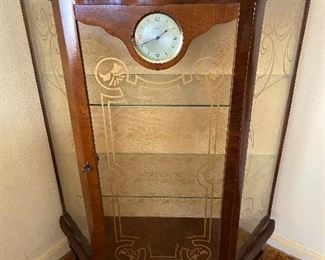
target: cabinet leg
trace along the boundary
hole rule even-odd
[[[258,260],[261,259],[262,256],[264,252],[262,249],[258,254],[254,259],[254,260]]]
[[[70,245],[71,255],[71,260],[81,260],[79,258],[71,246]]]

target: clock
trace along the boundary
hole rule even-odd
[[[183,33],[181,27],[177,21],[170,16],[164,13],[160,12],[156,12],[146,15],[140,19],[137,24],[134,31],[133,40],[134,47],[139,56],[143,59],[151,63],[156,63],[160,64],[168,62],[174,59],[180,52],[182,48],[183,44]]]

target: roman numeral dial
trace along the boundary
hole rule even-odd
[[[183,43],[183,35],[182,30],[180,26],[173,18],[166,14],[157,12],[145,16],[139,21],[134,31],[133,39],[135,48],[140,57],[149,62],[154,63],[165,63],[170,61],[176,57],[181,50]]]

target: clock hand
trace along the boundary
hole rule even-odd
[[[144,42],[141,44],[139,45],[144,45],[151,42],[159,39],[158,35],[157,37],[154,38],[145,42]]]
[[[172,29],[170,28],[167,29],[158,36],[157,35],[158,39],[162,37],[161,36],[168,32],[168,31]],[[174,29],[174,28],[173,27],[173,29]]]
[[[141,44],[139,45],[144,45],[153,41],[158,40],[162,37],[161,36],[168,32],[171,28],[169,28],[164,31],[159,35],[152,39]]]

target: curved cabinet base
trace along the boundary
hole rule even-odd
[[[238,260],[244,260],[259,259],[263,253],[263,249],[267,241],[271,236],[274,231],[275,221],[266,216],[251,235],[250,233],[249,238],[238,253]],[[162,225],[168,223],[169,227],[174,226],[174,229],[168,229],[175,234],[175,239],[177,239],[177,234],[184,232],[187,227],[194,227],[198,225],[194,224],[201,219],[189,218],[123,218],[124,223],[130,230],[143,228],[144,232],[149,232],[154,235],[154,229],[150,229],[150,225],[155,228],[157,226],[157,222],[161,222]],[[67,237],[70,247],[80,260],[92,259],[92,254],[90,249],[90,245],[68,213],[65,213],[60,219],[60,227]],[[126,252],[133,253],[139,252],[148,255],[152,253],[150,250],[156,250],[159,254],[171,251],[171,244],[160,245],[161,248],[150,248],[149,252],[146,252],[144,245],[139,251],[126,246],[125,248],[114,246],[113,232],[114,224],[115,222],[113,217],[108,217],[105,219],[107,229],[112,236],[112,238],[107,240],[111,242],[107,247],[111,259],[115,259],[116,253],[121,254]],[[183,254],[187,254],[195,251],[195,248],[190,248],[186,249],[184,246]],[[220,230],[213,230],[216,235],[214,239],[218,239]],[[213,219],[214,222],[220,223],[220,219]],[[217,251],[213,253],[217,255]],[[126,251],[122,249],[128,249]]]

